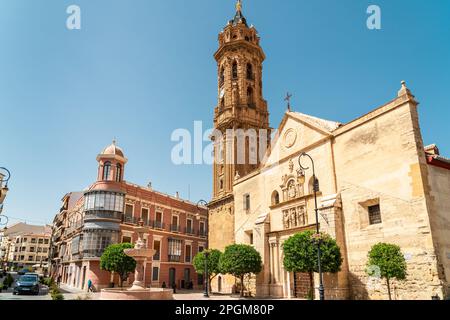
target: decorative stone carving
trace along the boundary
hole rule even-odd
[[[291,128],[292,129],[288,129],[284,135],[284,146],[289,149],[290,148],[294,145],[297,139],[297,133],[295,129]]]
[[[283,225],[284,229],[290,229],[298,227],[305,226],[307,223],[306,209],[305,206],[298,206],[300,207],[296,207],[288,209],[283,211]]]

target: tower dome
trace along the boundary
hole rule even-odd
[[[122,149],[116,145],[116,141],[114,139],[112,143],[112,144],[108,146],[102,151],[101,155],[116,155],[122,157],[124,157],[124,154]]]

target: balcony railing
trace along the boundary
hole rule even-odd
[[[160,251],[158,251],[158,253],[157,251],[153,257],[154,262],[155,261],[159,261],[160,259]]]
[[[191,227],[186,227],[185,229],[185,233],[187,234],[194,235],[195,233],[193,228]]]
[[[174,232],[180,232],[180,226],[178,225],[174,225],[172,224],[170,228],[171,231]]]
[[[181,262],[181,256],[173,255],[168,255],[168,261],[171,262]]]
[[[165,224],[160,221],[153,221],[153,227],[156,229],[165,229]]]
[[[202,237],[207,237],[208,232],[206,231],[208,230],[198,230],[197,232],[197,236]]]

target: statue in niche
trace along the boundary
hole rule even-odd
[[[290,228],[289,213],[288,211],[284,211],[283,214],[283,224],[285,229],[289,229]]]
[[[295,209],[291,209],[290,212],[290,227],[292,228],[296,226],[297,226],[297,222],[296,211]]]

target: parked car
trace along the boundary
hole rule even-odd
[[[25,268],[20,270],[16,273],[19,275],[25,275],[25,274],[30,272],[29,269]]]
[[[27,273],[27,274],[20,276],[16,283],[16,284],[13,291],[13,295],[25,293],[38,295],[39,293],[39,277],[37,274]]]

